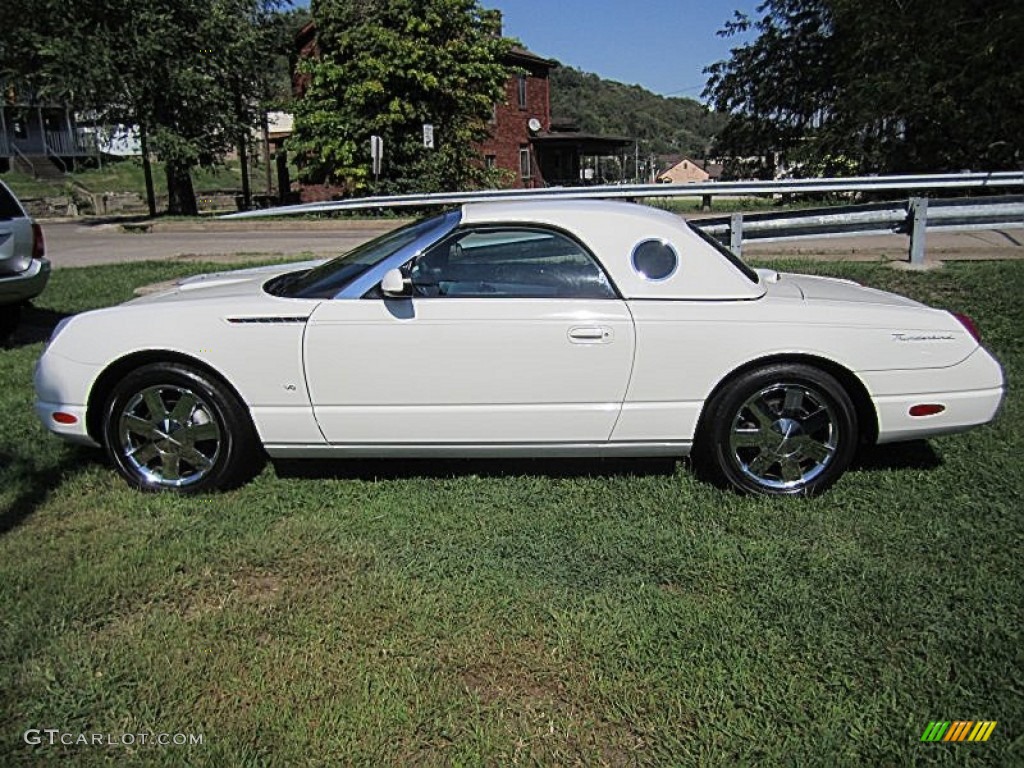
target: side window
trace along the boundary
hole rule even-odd
[[[616,298],[615,291],[601,268],[579,244],[565,235],[544,229],[503,227],[465,230],[452,235],[423,253],[407,267],[415,296],[427,297],[476,298],[530,298],[593,299]]]

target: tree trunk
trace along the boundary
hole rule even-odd
[[[174,215],[197,216],[198,212],[189,165],[174,161],[168,161],[165,165],[168,193],[168,213]]]
[[[148,149],[148,138],[145,124],[140,123],[140,141],[146,193],[146,199],[150,217],[154,217],[157,215],[151,161]]]
[[[242,210],[249,210],[252,206],[252,197],[251,193],[249,161],[247,147],[247,136],[241,135],[238,142],[238,151],[241,173],[242,195]]]

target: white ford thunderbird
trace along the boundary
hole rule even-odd
[[[270,457],[686,456],[712,481],[750,493],[807,494],[823,491],[844,472],[860,443],[897,441],[956,432],[993,420],[1005,393],[1001,367],[982,346],[970,319],[844,280],[751,270],[718,244],[674,215],[633,204],[581,201],[470,204],[391,232],[333,260],[187,278],[169,290],[67,319],[58,326],[36,368],[37,413],[47,428],[68,440],[103,447],[120,473],[136,488],[195,492],[234,486],[250,478]]]

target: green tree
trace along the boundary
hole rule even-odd
[[[512,42],[495,35],[487,13],[473,0],[315,0],[310,7],[316,24],[319,56],[301,63],[299,73],[308,80],[303,97],[295,103],[295,132],[289,143],[305,181],[345,185],[351,192],[368,189],[386,193],[412,191],[431,192],[488,185],[493,180],[480,161],[475,145],[486,137],[493,104],[503,98],[508,73],[501,59]],[[383,137],[385,156],[380,184],[372,184],[369,149],[371,135]],[[424,148],[422,124],[434,125],[434,149]]]
[[[196,214],[196,205],[190,173],[194,166],[212,164],[231,146],[245,143],[250,127],[258,124],[258,105],[266,90],[264,64],[268,38],[268,21],[280,3],[276,0],[81,0],[72,4],[60,0],[7,0],[11,25],[6,27],[0,52],[0,74],[27,84],[42,98],[60,99],[109,121],[138,124],[148,148],[163,162],[168,184],[170,214]]]
[[[943,171],[964,169],[997,170],[1019,165],[1024,155],[1024,76],[1016,62],[1024,35],[1024,6],[1017,0],[899,0],[767,0],[759,8],[757,21],[738,15],[719,33],[727,37],[755,29],[757,38],[732,50],[730,58],[710,66],[705,94],[715,108],[731,117],[719,138],[718,152],[771,159],[778,152],[810,173]],[[767,161],[759,171],[770,174],[772,166]]]

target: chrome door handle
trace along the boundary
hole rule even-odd
[[[613,334],[611,328],[596,326],[577,326],[569,329],[568,334],[570,340],[575,343],[608,343],[613,339]]]

